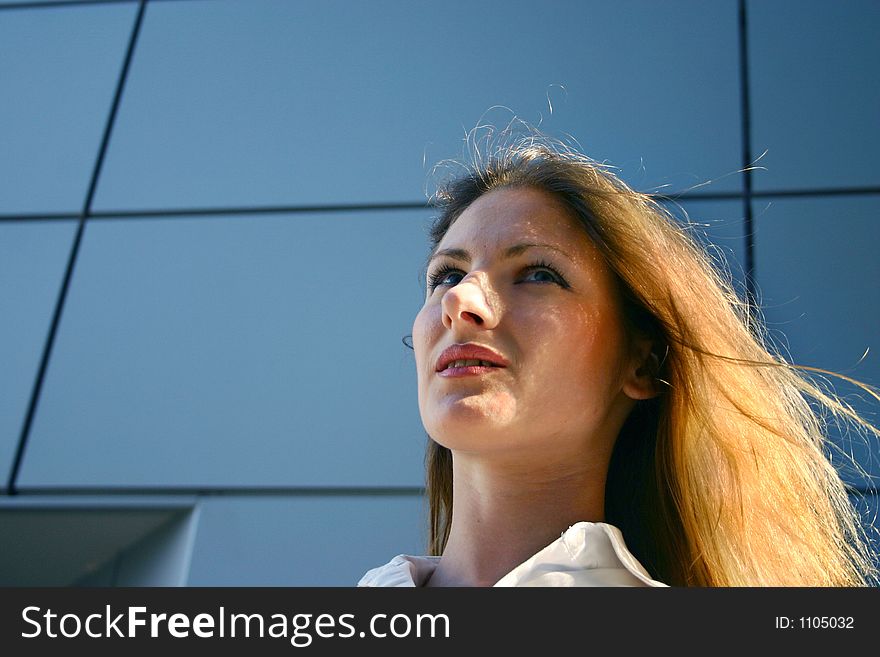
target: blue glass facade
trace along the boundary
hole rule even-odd
[[[877,171],[880,8],[873,1],[745,2],[749,19],[743,34],[737,0],[601,1],[504,2],[161,0],[99,3],[0,3],[0,466],[6,483],[0,503],[0,584],[352,585],[365,570],[400,552],[424,550],[423,451],[426,439],[418,414],[412,352],[401,343],[419,307],[433,164],[462,154],[464,136],[481,122],[502,127],[516,116],[558,137],[573,136],[589,156],[614,166],[637,189],[677,195],[681,213],[707,226],[707,236],[740,285],[757,293],[772,333],[799,364],[826,367],[880,386],[880,272],[876,255],[880,185]],[[871,479],[847,471],[869,524],[878,503]],[[879,475],[878,448],[836,437],[870,474]]]

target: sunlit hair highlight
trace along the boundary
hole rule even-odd
[[[572,211],[618,278],[628,330],[652,338],[659,368],[656,375],[662,394],[638,404],[621,431],[612,456],[606,490],[606,521],[620,527],[631,550],[657,580],[680,586],[858,586],[877,582],[868,542],[839,473],[828,458],[833,446],[826,437],[828,421],[837,422],[874,439],[880,432],[813,375],[831,372],[790,364],[771,347],[755,306],[739,298],[727,269],[718,266],[696,238],[652,196],[632,190],[608,169],[562,143],[530,130],[516,137],[506,133],[470,150],[471,161],[441,185],[431,200],[439,211],[430,234],[432,251],[464,210],[484,193],[501,188],[533,188],[553,194]],[[426,489],[429,508],[429,552],[441,554],[448,538],[452,517],[452,454],[429,437],[426,455]],[[880,400],[874,388],[854,382],[868,394]]]

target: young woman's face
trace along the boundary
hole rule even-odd
[[[426,302],[413,322],[413,341],[417,365],[420,414],[427,432],[434,440],[453,450],[488,453],[506,450],[523,455],[554,453],[569,457],[597,447],[609,452],[634,399],[644,396],[633,372],[639,364],[623,327],[620,303],[614,279],[602,256],[567,208],[545,191],[513,188],[491,191],[474,201],[449,228],[428,265]],[[466,350],[457,354],[446,351],[457,344]],[[449,357],[458,360],[446,368]]]

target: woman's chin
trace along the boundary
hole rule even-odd
[[[448,397],[440,402],[432,404],[423,417],[429,434],[449,436],[481,435],[485,437],[495,431],[500,431],[509,427],[516,415],[516,404],[508,395],[487,395],[483,394],[452,398]]]

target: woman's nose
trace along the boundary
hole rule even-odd
[[[443,322],[447,329],[453,329],[457,326],[468,326],[486,329],[494,328],[498,322],[498,314],[493,302],[491,292],[484,287],[484,283],[475,278],[466,278],[445,292],[441,302],[443,314]]]

